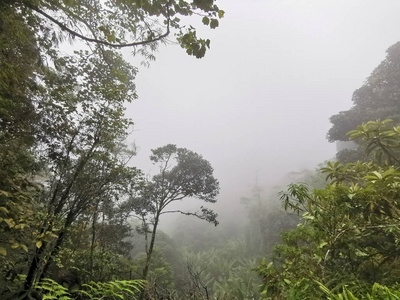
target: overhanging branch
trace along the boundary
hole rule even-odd
[[[190,215],[195,216],[200,218],[202,216],[200,216],[195,213],[186,212],[179,210],[175,210],[171,211],[165,211],[160,213],[161,216],[161,214],[174,213],[180,213],[186,215]]]
[[[205,220],[211,223],[214,223],[215,227],[216,226],[220,223],[214,218],[218,215],[214,214],[213,218],[209,218],[211,217],[204,212],[208,211],[209,210],[201,208],[203,210],[202,214],[198,214],[196,211],[195,213],[180,211],[182,210],[174,210],[161,212],[160,215],[170,213],[180,213],[184,215],[193,216],[197,217],[198,219]]]
[[[154,38],[149,40],[145,40],[137,42],[125,43],[121,43],[117,44],[108,42],[106,41],[88,37],[78,32],[71,29],[42,10],[38,7],[30,4],[27,4],[28,7],[33,10],[45,17],[47,19],[59,26],[62,30],[67,32],[72,35],[80,38],[88,42],[100,44],[107,46],[116,48],[133,47],[138,46],[145,45],[150,43],[159,41],[167,37],[170,33],[170,23],[169,12],[167,19],[167,28],[165,33],[158,36]]]

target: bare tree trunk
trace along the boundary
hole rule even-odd
[[[146,261],[145,266],[143,270],[143,279],[146,280],[147,278],[149,268],[153,250],[154,249],[156,234],[156,232],[158,225],[160,215],[161,214],[157,213],[155,219],[152,232],[150,244],[146,253]]]
[[[93,211],[92,229],[91,250],[90,248],[90,271],[93,276],[94,255],[94,251],[96,236],[96,223],[98,210],[99,202],[97,202],[95,208],[94,213]]]
[[[143,280],[147,280],[148,273],[153,250],[155,244],[156,232],[158,225],[160,214],[158,211],[155,217],[153,228],[151,235],[151,239],[150,244],[147,249],[147,244],[146,247],[146,260],[145,265],[143,269],[142,278]],[[146,295],[146,291],[144,289],[140,296],[140,300],[144,300]]]

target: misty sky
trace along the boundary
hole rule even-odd
[[[336,146],[327,142],[326,133],[330,127],[329,116],[351,107],[351,97],[354,90],[360,87],[363,82],[385,57],[385,50],[400,39],[400,1],[352,0],[246,0],[222,0],[216,2],[226,13],[217,30],[201,29],[201,36],[211,38],[211,48],[203,59],[190,58],[178,45],[161,46],[156,59],[148,69],[141,67],[136,81],[139,99],[129,106],[128,115],[135,121],[135,130],[132,136],[140,151],[132,163],[148,173],[155,169],[149,162],[150,149],[172,143],[199,153],[210,161],[221,184],[220,202],[237,200],[248,192],[258,176],[261,185],[272,185],[289,172],[309,168],[334,156]]]

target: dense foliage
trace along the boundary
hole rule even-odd
[[[213,29],[217,27],[224,14],[212,1],[23,1],[1,1],[0,6],[0,222],[0,299],[25,299],[41,296],[36,285],[49,277],[71,289],[91,281],[122,283],[114,280],[133,280],[132,263],[129,259],[130,245],[124,239],[131,234],[128,219],[133,210],[132,197],[148,186],[139,170],[129,165],[130,158],[135,154],[134,147],[124,143],[133,123],[125,114],[125,104],[137,98],[134,81],[138,69],[126,62],[118,49],[130,46],[134,55],[142,55],[144,64],[154,59],[153,52],[159,43],[167,42],[166,38],[172,33],[188,54],[200,58],[204,56],[211,41],[196,37],[196,29],[179,18],[199,17],[205,25]],[[98,288],[108,286],[97,283]]]
[[[396,124],[400,123],[399,88],[398,83],[400,79],[400,41],[387,49],[387,56],[375,70],[371,74],[362,86],[354,92],[352,97],[353,107],[346,111],[342,111],[337,114],[333,115],[330,119],[332,126],[327,135],[329,142],[336,142],[339,150],[336,156],[338,160],[344,163],[353,162],[360,160],[366,160],[365,152],[365,148],[357,143],[357,141],[350,143],[344,141],[349,141],[349,137],[346,134],[364,122],[374,120],[393,119]]]
[[[324,189],[309,190],[304,184],[292,184],[287,191],[280,195],[286,209],[301,213],[302,221],[297,228],[283,234],[283,243],[275,247],[272,262],[263,262],[257,270],[264,277],[263,294],[269,299],[321,299],[324,294],[318,283],[333,291],[339,291],[345,287],[357,297],[364,299],[372,287],[376,283],[397,289],[399,244],[400,228],[399,218],[400,214],[399,198],[400,194],[400,174],[398,170],[399,157],[396,153],[400,140],[400,127],[390,127],[390,120],[365,123],[349,133],[351,138],[361,138],[366,145],[369,155],[377,156],[381,160],[381,164],[357,162],[344,165],[338,162],[329,164],[323,169],[331,183]]]
[[[161,215],[176,213],[218,224],[216,212],[200,205],[196,212],[179,207],[181,201],[190,198],[209,203],[216,203],[219,186],[209,162],[193,151],[170,144],[153,150],[150,159],[161,171],[150,179],[129,163],[136,147],[125,142],[134,122],[125,116],[125,104],[136,99],[135,79],[138,69],[125,61],[119,49],[128,47],[147,64],[154,59],[154,50],[172,34],[189,55],[202,58],[210,46],[210,40],[197,37],[196,29],[189,24],[195,17],[211,29],[217,28],[224,13],[212,0],[175,1],[155,0],[127,1],[68,0],[58,1],[0,1],[0,299],[7,299],[279,299],[398,299],[400,216],[400,141],[398,84],[400,77],[400,43],[389,47],[387,57],[353,96],[354,107],[331,118],[333,126],[328,135],[329,141],[345,141],[347,135],[356,142],[358,154],[347,152],[339,158],[340,162],[330,162],[318,172],[304,171],[281,197],[285,210],[278,208],[271,192],[264,196],[258,183],[250,195],[242,198],[242,211],[236,227],[217,230],[201,227],[194,222],[182,223],[173,238],[159,229]],[[321,171],[327,180],[321,180]]]
[[[347,133],[363,123],[374,120],[381,119],[387,119],[400,120],[399,91],[398,83],[400,79],[400,41],[387,49],[387,56],[375,70],[371,74],[362,86],[354,92],[352,97],[353,107],[346,111],[342,111],[331,117],[332,128],[329,131],[327,136],[329,141],[348,141]]]

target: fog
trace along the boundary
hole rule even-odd
[[[326,140],[326,133],[330,127],[329,116],[351,107],[351,97],[354,90],[358,88],[385,56],[385,50],[399,40],[400,19],[400,1],[345,0],[295,0],[291,1],[273,0],[221,0],[216,2],[226,13],[217,30],[207,30],[200,24],[199,36],[211,38],[211,48],[203,59],[190,58],[178,45],[161,46],[149,68],[140,67],[136,82],[139,99],[128,106],[128,115],[136,122],[132,136],[139,150],[132,163],[148,174],[158,170],[148,162],[151,149],[170,143],[187,148],[203,155],[213,166],[221,187],[218,209],[220,216],[234,211],[240,197],[249,194],[257,179],[261,187],[275,186],[289,172],[315,168],[317,164],[334,157],[336,151],[335,146]],[[130,57],[130,61],[137,65],[135,58]]]

